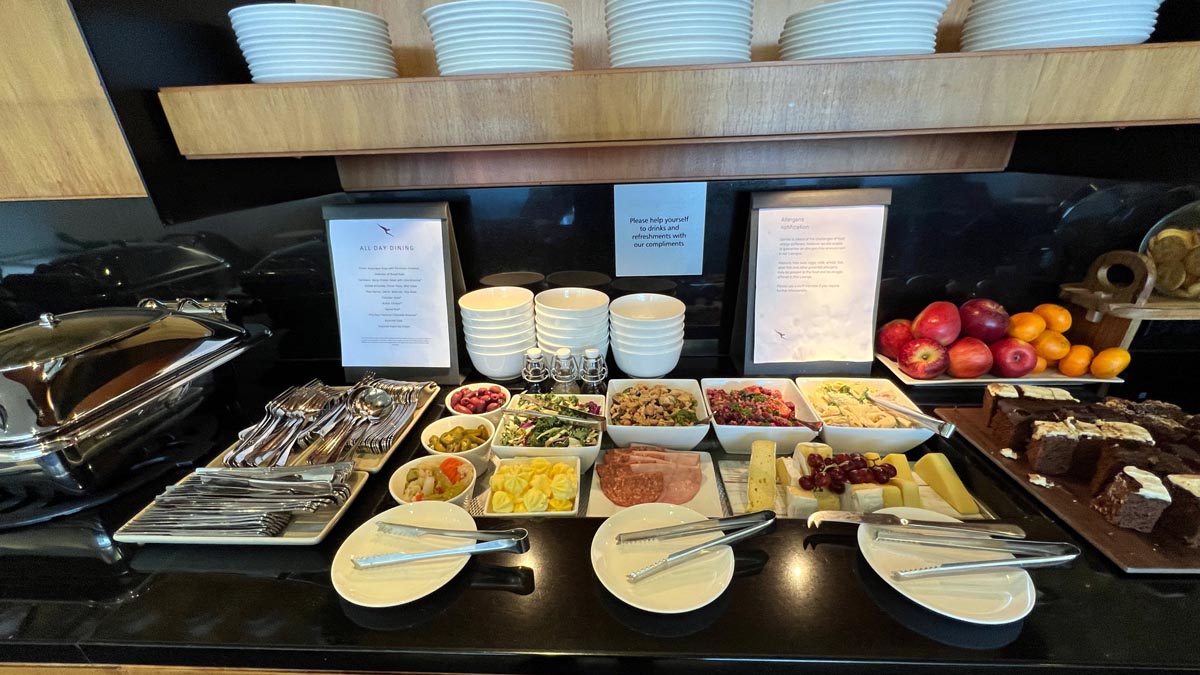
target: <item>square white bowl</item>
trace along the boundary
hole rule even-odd
[[[488,499],[484,506],[484,515],[491,517],[517,518],[532,517],[573,517],[578,515],[581,496],[577,493],[574,503],[575,508],[571,511],[531,513],[499,513],[491,510],[491,495],[489,490]],[[580,485],[582,482],[579,457],[563,457],[559,458],[547,458],[554,462],[574,463],[576,478]],[[499,467],[513,464],[520,465],[531,463],[534,457],[525,456],[519,457],[504,458],[499,460]]]
[[[765,427],[716,424],[715,416],[712,425],[722,446],[728,454],[748,454],[754,440],[769,440],[777,443],[777,452],[781,454],[792,454],[797,443],[812,441],[818,433],[806,427]],[[707,399],[707,390],[712,389],[730,391],[742,389],[753,385],[779,390],[784,400],[795,405],[797,419],[816,422],[818,418],[801,394],[792,380],[781,378],[707,378],[700,381],[705,394],[705,402],[711,412],[711,404]]]
[[[660,384],[684,391],[696,397],[698,404],[697,416],[702,419],[709,416],[706,399],[698,381],[690,379],[614,379],[609,382],[605,406],[605,413],[607,424],[607,432],[616,445],[623,447],[636,443],[653,445],[672,450],[686,451],[694,449],[706,436],[710,428],[710,424],[701,424],[685,427],[654,427],[613,424],[610,412],[615,395],[637,384]]]
[[[822,432],[824,442],[834,448],[835,452],[862,454],[868,452],[875,452],[881,455],[906,452],[920,445],[932,437],[934,431],[918,428],[896,429],[885,429],[839,426],[833,426],[822,420],[824,426]],[[850,384],[867,384],[891,395],[896,403],[916,409],[916,405],[890,380],[882,378],[823,377],[819,378],[796,378],[796,384],[809,407],[816,413],[813,393],[821,384],[835,381]]]
[[[497,434],[494,438],[492,449],[497,456],[503,459],[519,457],[542,457],[553,458],[578,457],[580,462],[580,473],[588,471],[596,461],[603,441],[603,432],[596,445],[571,448],[542,448],[507,446],[500,444],[501,438],[500,434],[506,421],[502,420],[497,426]],[[595,402],[603,411],[605,403],[605,396],[599,395],[582,395],[577,395],[581,402]],[[521,393],[510,397],[508,407],[521,397]]]

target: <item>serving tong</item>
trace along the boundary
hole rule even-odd
[[[708,519],[658,528],[618,534],[616,538],[617,545],[649,541],[661,541],[713,532],[735,530],[720,537],[673,553],[625,576],[632,583],[636,583],[696,558],[713,548],[736,543],[750,538],[764,532],[773,527],[776,517],[774,511],[759,511],[752,513],[728,518]]]
[[[921,537],[879,528],[873,537],[876,542],[905,544],[962,550],[986,551],[1012,554],[1015,558],[977,561],[953,562],[892,572],[895,580],[906,580],[1007,567],[1032,568],[1049,567],[1068,563],[1081,556],[1081,549],[1075,545],[1063,542],[998,540],[987,537],[964,537],[942,536]]]
[[[951,438],[957,427],[952,423],[925,414],[918,410],[897,403],[869,393],[867,399],[878,406],[903,416],[922,428],[930,430],[945,438]]]
[[[525,553],[529,550],[529,531],[523,528],[504,530],[452,530],[379,522],[377,526],[380,532],[391,535],[415,537],[428,536],[437,536],[467,539],[474,540],[475,544],[453,548],[411,553],[400,552],[350,558],[352,563],[356,569],[370,569],[423,560],[462,555],[473,555],[498,552]]]

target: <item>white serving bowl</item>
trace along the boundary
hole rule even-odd
[[[598,329],[609,322],[607,311],[599,312],[581,319],[574,316],[563,317],[550,314],[543,310],[536,313],[535,320],[538,327],[544,327],[553,330],[583,328]]]
[[[577,493],[574,503],[574,509],[570,511],[549,511],[537,513],[500,513],[492,511],[490,498],[484,506],[484,515],[491,517],[516,518],[539,517],[573,517],[578,515],[581,498]],[[582,484],[580,459],[576,457],[562,457],[560,458],[548,458],[553,462],[564,462],[573,466],[578,483]],[[513,457],[499,460],[499,468],[509,465],[525,465],[533,461],[534,457]]]
[[[610,341],[614,349],[629,353],[658,353],[682,348],[684,341],[682,335],[675,337],[666,337],[659,339],[629,340],[613,336]]]
[[[515,324],[494,327],[464,322],[464,332],[470,336],[484,338],[515,337],[536,330],[532,321],[523,321]]]
[[[666,320],[662,322],[636,322],[613,317],[611,321],[611,331],[620,333],[624,336],[634,338],[660,336],[666,334],[672,334],[684,329],[685,325],[683,319]]]
[[[536,295],[534,299],[536,311],[540,313],[545,312],[558,318],[578,318],[582,319],[606,312],[609,305],[609,296],[602,292],[586,288],[565,287],[547,290]]]
[[[600,307],[585,311],[561,311],[542,306],[536,306],[536,316],[544,320],[548,319],[553,320],[573,322],[577,325],[583,323],[597,322],[601,319],[608,316],[608,311],[607,306]]]
[[[518,328],[498,330],[476,329],[468,327],[463,330],[468,341],[478,346],[484,347],[499,346],[533,339],[535,335],[535,329],[531,326]]]
[[[388,483],[389,491],[394,500],[401,504],[409,503],[402,498],[405,482],[405,476],[410,469],[430,466],[437,467],[448,455],[440,454],[436,456],[425,455],[407,462],[393,473]],[[467,488],[457,496],[445,501],[463,507],[467,498],[473,494],[478,473],[473,463],[462,457],[457,457],[470,473],[471,477]]]
[[[634,350],[614,344],[613,352],[617,365],[622,372],[635,378],[658,378],[672,371],[678,363],[682,350],[682,341],[677,345],[656,351],[648,351]]]
[[[534,325],[534,316],[531,305],[530,309],[512,316],[490,319],[463,315],[463,325],[474,330],[501,330]]]
[[[615,337],[619,337],[626,340],[633,341],[652,339],[670,338],[680,336],[684,333],[684,326],[681,321],[677,326],[672,326],[664,328],[632,328],[615,325],[611,325],[609,329],[611,335]]]
[[[812,441],[818,433],[806,427],[765,427],[716,424],[715,414],[712,423],[720,443],[727,453],[738,454],[748,454],[754,440],[769,440],[777,443],[777,452],[781,454],[792,454],[797,443]],[[713,409],[707,395],[708,389],[719,389],[727,391],[739,390],[754,385],[780,391],[784,400],[794,404],[798,419],[817,421],[818,417],[808,405],[792,380],[780,378],[708,378],[700,381],[705,394],[705,400],[711,414]]]
[[[422,446],[429,455],[440,457],[457,457],[467,460],[472,464],[477,475],[486,472],[491,462],[491,449],[495,434],[495,424],[483,415],[466,415],[458,414],[453,416],[441,418],[429,424],[422,430],[420,438]],[[436,451],[428,442],[431,436],[443,434],[457,427],[463,427],[467,429],[473,429],[479,426],[484,426],[488,431],[487,441],[471,450],[457,453],[445,453]]]
[[[467,337],[466,344],[469,352],[479,354],[507,354],[513,352],[518,352],[523,353],[536,345],[536,338],[528,338],[517,341],[500,344],[477,344]]]
[[[545,336],[555,341],[569,341],[583,339],[590,339],[600,336],[608,337],[609,329],[605,322],[595,326],[578,329],[554,329],[538,325],[536,328],[538,335]]]
[[[580,462],[580,474],[589,470],[593,465],[599,453],[603,438],[602,434],[599,442],[592,446],[569,448],[537,448],[504,446],[500,444],[499,432],[492,445],[493,452],[502,459],[508,459],[518,457],[542,457],[553,458],[578,457]],[[599,395],[578,395],[580,402],[596,402],[603,411],[605,403],[605,396]],[[515,398],[510,400],[510,404]]]
[[[498,387],[504,395],[504,403],[497,409],[493,411],[475,414],[488,420],[495,426],[499,424],[503,411],[512,395],[510,391],[505,387],[498,384],[486,382],[460,386],[450,391],[447,395],[444,400],[445,407],[448,413],[453,416],[468,416],[468,414],[456,411],[452,406],[452,401],[455,394],[460,391],[473,391],[481,388],[494,387]]]
[[[709,432],[710,424],[706,423],[685,427],[651,427],[614,424],[610,413],[615,395],[637,384],[662,384],[669,387],[685,391],[696,397],[698,404],[697,415],[701,420],[709,417],[705,397],[698,381],[687,379],[614,379],[609,382],[605,408],[608,434],[615,444],[622,447],[637,443],[652,445],[673,450],[685,451],[694,449]]]
[[[518,377],[524,364],[524,352],[533,345],[517,350],[498,352],[483,351],[468,345],[467,351],[474,368],[482,375],[488,378],[504,381],[512,380]]]
[[[624,296],[610,303],[609,308],[611,316],[619,319],[634,322],[658,322],[683,318],[686,308],[683,302],[670,296],[650,293],[637,293]]]
[[[470,292],[461,297],[458,303],[463,316],[473,319],[492,320],[523,316],[528,310],[534,294],[527,289],[516,287],[489,287]]]
[[[841,426],[832,426],[817,414],[824,424],[822,432],[823,441],[839,453],[858,453],[875,452],[881,455],[906,452],[920,445],[932,437],[934,431],[920,428],[887,429]],[[815,392],[823,384],[829,382],[844,382],[848,384],[866,384],[888,393],[896,403],[916,409],[916,405],[890,380],[882,378],[863,378],[830,377],[826,378],[796,378],[796,384],[809,407],[816,413]]]

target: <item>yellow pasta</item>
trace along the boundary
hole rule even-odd
[[[811,403],[825,424],[832,426],[870,428],[912,428],[914,424],[905,418],[897,416],[866,399],[868,394],[887,399],[894,399],[894,395],[890,392],[866,384],[832,381],[820,385],[813,392]]]

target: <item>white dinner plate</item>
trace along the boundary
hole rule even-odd
[[[935,50],[935,42],[932,38],[925,40],[904,40],[890,41],[886,40],[864,41],[858,41],[782,50],[781,54],[785,59],[798,58],[812,58],[831,57],[847,55],[862,55],[881,54],[881,49],[904,55],[915,55],[931,53]]]
[[[873,538],[876,526],[859,526],[857,534],[859,548],[870,567],[887,583],[898,592],[922,607],[951,618],[976,624],[995,625],[1011,623],[1027,616],[1033,608],[1036,597],[1034,585],[1027,571],[1018,568],[902,581],[895,580],[891,574],[896,571],[931,566],[945,563],[974,561],[1014,557],[1009,554],[891,543],[877,543]],[[907,507],[891,507],[876,512],[915,519],[951,522],[962,522],[948,516],[932,511]]]
[[[998,11],[1013,11],[1045,9],[1073,5],[1080,2],[1081,0],[974,0],[968,12],[976,13]],[[1162,0],[1127,0],[1123,4],[1131,8],[1136,8],[1148,6],[1152,6],[1156,8],[1162,4]],[[1109,0],[1082,0],[1090,6],[1094,2],[1105,2]]]
[[[1116,6],[1103,5],[1099,7],[1073,8],[1068,10],[1052,11],[983,14],[969,15],[964,22],[964,26],[976,30],[1009,26],[1040,24],[1051,22],[1069,22],[1073,23],[1103,21],[1121,21],[1138,22],[1157,19],[1158,12],[1154,8],[1130,9],[1121,6],[1118,12]]]
[[[428,21],[462,17],[483,18],[522,16],[548,16],[560,18],[568,18],[565,10],[559,6],[550,3],[532,2],[474,2],[468,5],[461,5],[453,3],[432,6],[422,12],[422,16]]]
[[[810,31],[783,33],[780,37],[780,44],[792,44],[808,41],[847,37],[879,37],[891,35],[915,35],[936,36],[937,26],[934,22],[907,22],[897,21],[888,23],[832,29],[822,29]]]
[[[707,44],[702,41],[672,43],[635,48],[614,48],[610,50],[611,56],[618,59],[634,59],[657,55],[673,55],[709,54],[727,56],[750,55],[750,44]]]
[[[873,48],[836,50],[827,52],[798,54],[792,53],[781,55],[782,60],[788,61],[795,60],[874,57],[895,56],[905,56],[926,55],[935,53],[935,47],[923,48],[899,47],[875,47]]]
[[[553,47],[572,48],[573,44],[569,34],[558,36],[519,34],[517,35],[504,35],[452,38],[448,38],[435,42],[435,49],[450,49],[471,47],[514,46],[524,46]]]
[[[324,5],[284,4],[275,3],[247,5],[231,9],[228,13],[231,19],[237,18],[258,16],[285,17],[306,17],[339,18],[363,21],[380,24],[386,24],[386,20],[379,16],[365,11],[355,9]]]
[[[935,32],[939,23],[934,19],[922,18],[898,17],[890,20],[874,20],[850,24],[786,29],[781,34],[781,40],[793,37],[808,37],[839,34],[845,32],[863,32],[870,31],[885,32],[893,30],[915,30]]]
[[[724,2],[720,0],[651,0],[646,2],[617,6],[610,5],[606,10],[606,19],[615,21],[627,17],[639,16],[649,13],[672,12],[678,13],[685,12],[710,11],[732,13],[749,16],[752,12],[752,2]]]
[[[456,68],[451,70],[439,71],[442,76],[467,75],[508,74],[543,72],[556,72],[573,70],[573,66],[552,66],[529,64],[508,64],[506,65],[493,65],[463,68]]]
[[[517,14],[492,17],[473,17],[469,16],[453,17],[431,20],[428,25],[433,34],[443,34],[450,31],[471,31],[487,29],[492,26],[508,24],[524,25],[531,28],[560,29],[572,29],[572,22],[567,18],[547,15]]]
[[[494,58],[464,59],[448,62],[439,61],[439,72],[444,74],[462,69],[486,68],[490,67],[517,66],[541,67],[556,69],[570,69],[574,66],[570,59],[543,59],[530,56],[528,57]],[[524,349],[534,347],[534,338],[530,337]]]
[[[281,83],[327,81],[382,79],[395,79],[395,75],[336,74],[330,73],[286,73],[288,74],[256,75],[251,77],[253,83]]]
[[[573,50],[567,47],[551,46],[525,45],[494,46],[479,47],[461,47],[449,49],[436,49],[436,55],[439,60],[466,57],[476,58],[503,57],[526,54],[546,58],[564,58],[569,60],[573,54]]]
[[[682,11],[680,12],[659,12],[634,15],[607,21],[606,26],[610,34],[614,34],[626,29],[656,27],[667,28],[686,22],[701,20],[715,22],[730,26],[752,27],[752,19],[750,14],[737,12],[701,11]]]
[[[246,38],[237,37],[238,46],[243,50],[250,49],[277,48],[282,49],[322,49],[377,53],[381,51],[390,51],[391,47],[390,43],[379,40],[362,41],[335,37],[308,37],[304,36],[290,37],[280,37],[273,36],[269,37]]]
[[[910,43],[916,46],[923,46],[936,43],[936,37],[934,33],[929,31],[894,31],[878,33],[842,35],[784,43],[780,42],[781,50],[786,51],[793,51],[847,45],[858,47],[883,42],[891,43],[900,42]]]
[[[253,58],[247,57],[248,65],[253,69],[270,68],[280,66],[300,68],[330,68],[339,69],[343,68],[354,69],[364,68],[369,69],[396,70],[394,59],[385,58],[346,57],[313,55],[308,56],[292,55],[283,56],[262,56]]]
[[[389,48],[377,47],[353,47],[333,46],[320,44],[314,45],[268,45],[243,46],[241,51],[246,57],[296,55],[306,57],[310,55],[325,57],[343,57],[370,58],[391,57],[392,52]]]
[[[391,45],[390,38],[373,33],[353,31],[337,31],[326,29],[312,29],[296,27],[277,28],[236,31],[236,37],[239,43],[252,41],[266,43],[312,39],[327,40],[334,40],[347,44],[373,44],[387,46]]]
[[[362,570],[355,568],[350,558],[396,552],[413,553],[458,547],[470,542],[460,538],[428,536],[413,537],[384,534],[378,530],[377,523],[382,522],[447,529],[474,531],[478,528],[469,513],[460,506],[440,501],[425,501],[398,506],[378,514],[360,526],[348,536],[336,553],[331,566],[332,583],[339,595],[353,604],[374,608],[391,607],[409,603],[433,593],[451,581],[468,563],[470,555],[455,556]]]
[[[671,35],[623,36],[609,41],[610,49],[623,48],[633,48],[658,44],[668,44],[683,41],[702,41],[707,43],[730,44],[750,44],[751,36],[748,31],[736,30],[725,32],[680,30]]]
[[[1136,44],[1146,41],[1153,32],[1145,30],[1121,31],[1077,31],[1036,34],[1025,33],[1009,37],[974,40],[963,40],[962,51],[974,51],[996,49],[1049,48],[1117,45],[1126,44]]]
[[[276,21],[265,19],[242,20],[232,22],[233,30],[238,34],[260,30],[318,30],[334,33],[367,34],[384,37],[389,35],[388,28],[365,23],[334,22],[328,21],[308,21],[298,20]]]
[[[794,31],[816,29],[831,29],[886,24],[893,22],[918,22],[938,24],[943,14],[940,10],[924,8],[908,10],[882,10],[867,12],[860,12],[851,17],[822,17],[786,23],[783,30],[785,34]]]
[[[704,515],[683,506],[660,504],[642,504],[625,509],[610,517],[598,529],[591,544],[591,560],[594,572],[607,590],[623,602],[641,610],[664,614],[677,614],[701,608],[716,600],[728,587],[734,573],[734,557],[731,547],[723,546],[634,584],[628,581],[626,575],[661,559],[670,553],[718,538],[723,534],[716,532],[669,540],[617,545],[617,534],[704,520]]]
[[[785,22],[785,26],[794,22],[835,17],[849,19],[868,12],[889,11],[934,11],[940,15],[945,13],[950,0],[842,0],[844,1],[820,5],[791,15]]]
[[[973,30],[968,26],[963,33],[963,39],[977,40],[1008,37],[1014,35],[1028,34],[1037,37],[1056,35],[1074,31],[1111,31],[1115,32],[1152,31],[1157,22],[1156,17],[1152,16],[1143,20],[1133,21],[1114,20],[1110,21],[1081,21],[1067,20],[1015,25]]]
[[[515,33],[533,36],[556,37],[569,37],[573,36],[572,29],[568,26],[533,25],[517,21],[495,22],[484,25],[440,30],[436,29],[430,31],[435,44],[450,39],[456,39],[486,37],[497,34],[510,34]]]

